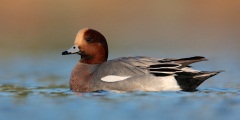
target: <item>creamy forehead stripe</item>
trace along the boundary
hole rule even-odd
[[[119,76],[113,75],[109,75],[107,76],[106,76],[100,79],[105,82],[115,82],[124,80],[132,76]]]
[[[78,32],[76,37],[75,40],[75,44],[79,44],[77,45],[81,44],[84,38],[84,36],[85,32],[89,30],[91,28],[84,28],[82,29]]]

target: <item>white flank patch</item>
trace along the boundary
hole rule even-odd
[[[174,76],[166,76],[168,77],[164,77],[162,80],[161,78],[162,84],[163,87],[164,85],[163,90],[173,90],[173,91],[177,90],[181,90],[180,86],[178,85],[177,81]]]
[[[109,75],[107,76],[106,76],[100,79],[105,82],[115,82],[124,80],[132,76],[119,76],[113,75]]]

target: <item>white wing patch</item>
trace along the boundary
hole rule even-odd
[[[106,76],[100,79],[105,82],[115,82],[124,80],[132,76],[119,76],[113,75],[109,75],[107,76]]]

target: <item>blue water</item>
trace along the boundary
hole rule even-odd
[[[100,120],[119,120],[136,119],[143,120],[176,119],[180,120],[193,119],[197,120],[208,119],[227,120],[225,119],[239,120],[240,116],[239,112],[240,104],[240,82],[238,81],[239,75],[237,70],[239,65],[222,64],[225,60],[219,61],[216,60],[193,65],[194,67],[203,70],[217,70],[222,69],[226,71],[210,79],[202,84],[196,92],[182,92],[184,91],[171,92],[167,91],[163,92],[141,92],[139,91],[127,93],[116,93],[107,91],[103,91],[96,93],[75,93],[69,90],[68,81],[71,70],[78,60],[77,56],[64,57],[60,56],[26,56],[28,55],[2,60],[0,66],[0,120],[24,119],[22,120],[34,119],[38,120],[43,119],[56,119],[60,120],[71,119],[82,119],[91,120],[95,119]]]

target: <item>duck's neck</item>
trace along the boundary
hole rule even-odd
[[[90,85],[93,79],[92,80],[92,75],[96,69],[97,69],[98,65],[91,65],[79,62],[75,65],[75,66],[73,70],[72,71],[70,80],[69,85],[70,83],[70,89],[77,92],[87,92],[91,91]]]

